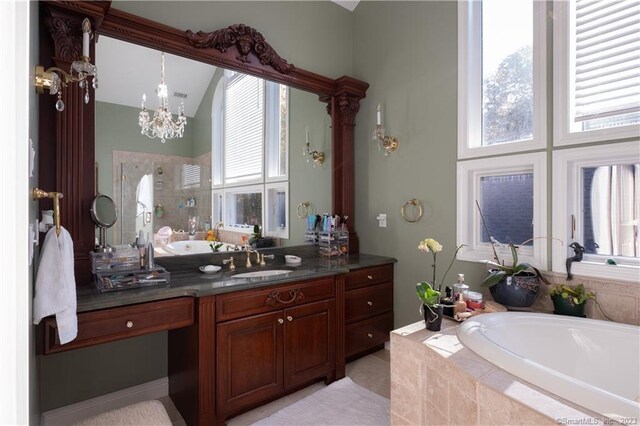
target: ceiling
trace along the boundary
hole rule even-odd
[[[330,0],[337,4],[347,9],[352,12],[354,11],[358,4],[360,0]]]
[[[160,81],[160,53],[159,51],[100,35],[96,44],[96,64],[99,76],[99,87],[95,92],[96,100],[121,105],[140,108],[143,92],[147,95],[147,109],[154,110],[158,104],[155,91]],[[168,86],[169,96],[169,102],[173,113],[176,114],[180,103],[184,100],[185,114],[189,117],[194,117],[216,69],[214,66],[166,53],[165,58],[165,82]],[[185,100],[173,96],[176,91],[188,95]]]

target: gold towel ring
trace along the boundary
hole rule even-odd
[[[419,200],[414,198],[409,200],[402,206],[401,211],[402,216],[405,221],[409,223],[413,223],[417,222],[422,218],[424,211],[423,205]],[[418,209],[418,216],[412,219],[408,218],[406,212],[406,206],[411,205]]]
[[[301,219],[308,217],[308,212],[310,204],[310,202],[303,202],[298,205],[296,210],[297,216]],[[301,208],[305,208],[304,209],[301,214]]]

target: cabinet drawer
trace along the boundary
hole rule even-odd
[[[224,294],[216,297],[216,320],[220,322],[271,311],[310,302],[333,298],[335,294],[333,277],[328,277],[312,280],[302,281],[297,283],[275,286],[271,286],[260,289],[247,290]]]
[[[355,270],[348,273],[346,280],[346,290],[350,290],[384,282],[389,282],[393,280],[393,264],[385,265]]]
[[[346,292],[345,299],[345,320],[347,324],[360,320],[368,318],[388,312],[393,309],[393,284],[389,282],[381,284],[349,291]]]
[[[174,329],[194,324],[194,298],[186,297],[120,307],[88,312],[78,314],[78,335],[74,340],[64,345],[59,344],[55,317],[46,318],[44,325],[44,332],[45,338],[44,353],[46,354],[69,350],[160,331]]]
[[[388,313],[383,315],[348,325],[345,332],[345,357],[349,357],[368,350],[384,343],[389,340],[389,334],[393,327],[393,313]]]

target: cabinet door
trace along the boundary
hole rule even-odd
[[[284,327],[283,310],[271,313],[263,314],[217,324],[217,331],[217,411],[219,415],[231,414],[241,409],[258,403],[278,395],[283,389],[283,341]]]
[[[285,349],[284,370],[285,389],[289,389],[303,384],[316,378],[329,377],[334,374],[335,366],[335,300],[333,299],[303,305],[285,310],[285,338],[284,345]]]

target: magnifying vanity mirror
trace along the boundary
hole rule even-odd
[[[112,198],[104,194],[100,194],[92,202],[90,211],[93,221],[100,230],[99,235],[99,242],[94,251],[106,252],[112,250],[111,246],[108,245],[107,240],[106,231],[114,225],[117,221],[118,216],[115,203]]]

